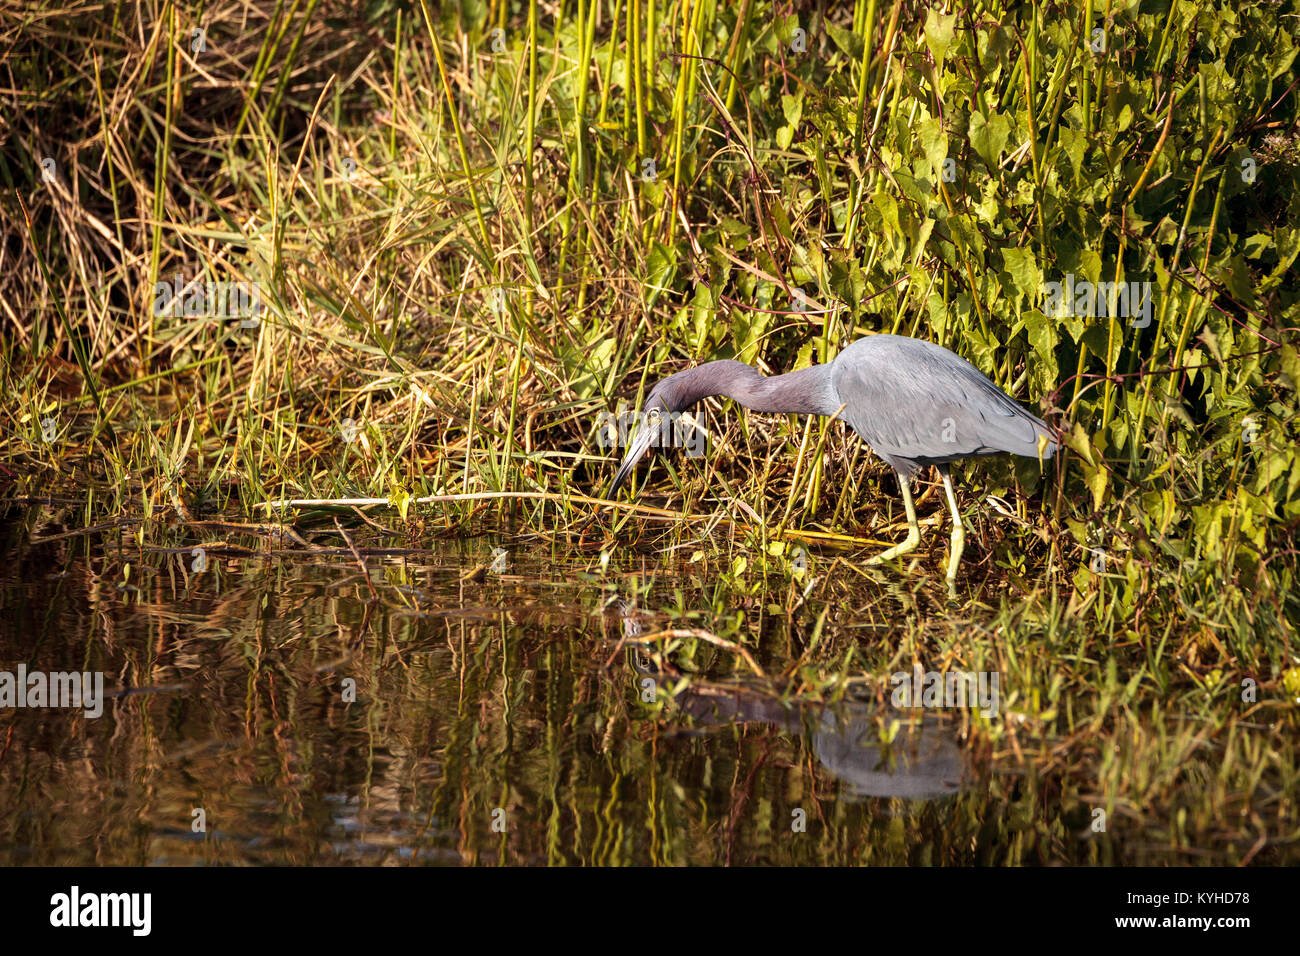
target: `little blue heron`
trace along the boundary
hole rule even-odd
[[[907,514],[907,539],[867,561],[876,565],[915,550],[921,536],[909,483],[922,466],[935,465],[942,479],[953,521],[947,580],[952,587],[964,545],[964,532],[950,477],[949,463],[960,459],[1006,453],[1049,459],[1058,447],[1048,426],[1013,400],[968,361],[941,346],[912,337],[877,333],[854,341],[831,362],[770,377],[737,360],[717,360],[669,376],[656,384],[646,400],[639,430],[631,441],[610,488],[610,497],[626,481],[647,450],[658,443],[666,424],[663,413],[679,413],[709,396],[725,396],[755,411],[842,417],[897,474]]]

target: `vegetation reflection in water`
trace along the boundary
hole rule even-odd
[[[776,604],[781,587],[769,580],[758,602],[740,578],[645,555],[625,570],[574,552],[507,542],[509,565],[492,570],[492,544],[461,542],[368,558],[365,571],[345,556],[258,557],[239,547],[214,548],[202,573],[187,549],[90,548],[66,538],[25,548],[3,571],[0,661],[103,671],[112,696],[98,721],[70,712],[15,710],[5,716],[0,794],[0,863],[323,864],[880,864],[1233,861],[1249,850],[1232,832],[1221,833],[1188,787],[1229,765],[1207,747],[1189,755],[1176,797],[1183,809],[1177,837],[1151,771],[1152,805],[1137,812],[1111,809],[1107,831],[1093,832],[1105,770],[1086,740],[1043,738],[1012,673],[1003,690],[1003,712],[990,722],[974,710],[898,710],[887,676],[920,658],[978,669],[1002,650],[1004,618],[960,621],[938,613],[933,582],[913,591],[856,580],[833,600],[801,604],[799,581],[787,584],[793,611]],[[1247,780],[1243,764],[1222,783],[1257,800],[1277,780]],[[654,636],[695,632],[726,636],[710,641]],[[725,644],[748,647],[750,666]],[[1285,844],[1270,857],[1295,860]],[[1170,729],[1141,727],[1153,739]]]

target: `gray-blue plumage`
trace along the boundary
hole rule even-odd
[[[842,417],[898,475],[909,518],[909,539],[875,559],[881,561],[911,551],[920,539],[908,482],[923,465],[936,465],[944,482],[954,520],[953,550],[948,577],[952,583],[964,538],[947,466],[952,460],[1003,453],[1050,459],[1058,445],[1047,425],[1015,402],[967,360],[936,344],[904,336],[881,334],[855,340],[831,362],[768,378],[742,362],[721,359],[666,377],[653,388],[643,410],[650,417],[633,439],[610,487],[610,495],[627,480],[636,464],[651,446],[660,443],[662,413],[682,412],[708,396],[726,395],[751,410]]]
[[[1057,447],[1046,424],[1016,403],[968,361],[945,348],[925,341],[896,335],[874,335],[855,341],[829,364],[833,391],[846,406],[841,415],[882,459],[909,478],[923,465],[939,465],[964,458],[1004,453],[1038,457],[1040,436],[1047,440],[1041,454],[1048,459]]]

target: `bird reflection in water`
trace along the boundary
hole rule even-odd
[[[796,705],[745,687],[725,688],[710,686],[686,688],[676,699],[676,706],[698,726],[766,722],[786,730],[805,734],[821,764],[846,787],[843,795],[852,798],[895,798],[923,802],[959,793],[966,778],[965,762],[951,727],[946,727],[935,715],[925,715],[919,720],[905,721],[891,744],[880,742],[876,706],[858,702],[845,702],[835,705]]]

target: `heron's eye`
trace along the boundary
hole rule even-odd
[[[651,425],[657,425],[660,420],[661,414],[659,409],[655,408],[650,410],[647,415],[648,420]]]

